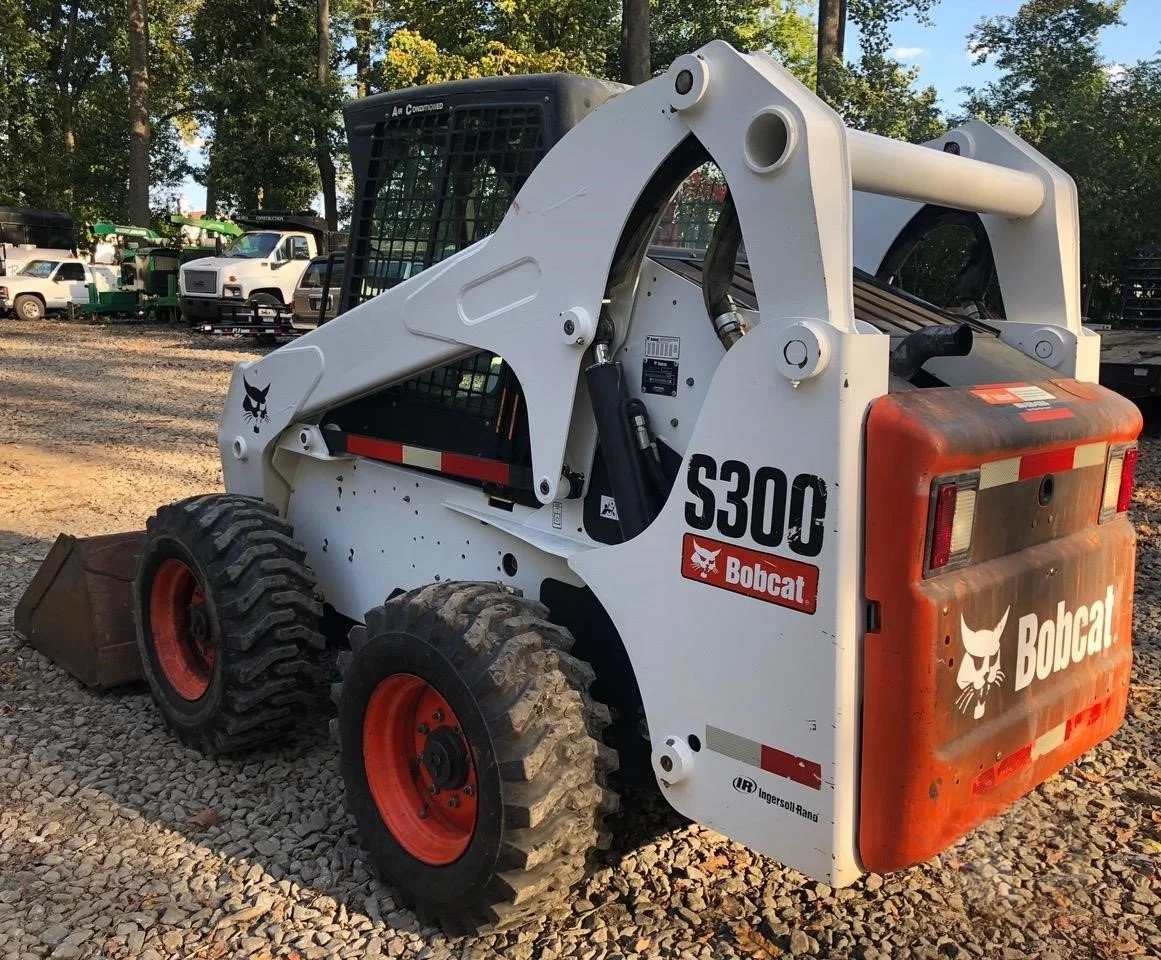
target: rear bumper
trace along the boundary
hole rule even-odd
[[[1136,536],[1127,515],[1099,522],[1107,463],[1113,449],[1137,439],[1141,414],[1126,400],[1096,386],[1062,380],[1039,385],[1049,400],[1041,407],[1003,401],[1001,387],[968,392],[939,389],[897,394],[875,401],[868,422],[866,598],[878,606],[877,624],[864,640],[858,854],[865,869],[883,874],[930,859],[1116,731],[1124,718],[1132,660],[1131,638]],[[925,575],[934,478],[976,473],[973,532],[964,563]]]

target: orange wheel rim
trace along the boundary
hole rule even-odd
[[[211,682],[215,658],[208,612],[202,587],[192,569],[183,561],[171,558],[162,562],[153,578],[150,594],[150,623],[154,648],[161,670],[172,689],[184,700],[195,701],[204,696]]]
[[[381,681],[372,693],[364,716],[363,733],[364,764],[370,790],[382,819],[394,837],[409,854],[427,865],[442,866],[455,862],[468,847],[475,832],[478,804],[476,765],[457,716],[443,696],[422,678],[409,674],[396,674]]]

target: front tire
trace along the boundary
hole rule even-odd
[[[318,671],[311,652],[326,645],[318,626],[322,607],[313,597],[313,576],[305,564],[305,554],[272,506],[256,499],[229,494],[194,497],[163,507],[150,519],[134,585],[137,640],[145,677],[163,718],[183,742],[212,755],[252,748],[284,736],[313,703]]]
[[[440,583],[404,594],[367,613],[367,625],[351,629],[352,653],[342,657],[344,681],[336,692],[338,736],[348,803],[374,867],[425,920],[453,936],[515,927],[566,899],[572,886],[584,875],[591,852],[610,844],[603,822],[619,803],[606,778],[616,767],[616,752],[601,742],[610,713],[587,692],[595,676],[589,665],[571,656],[572,634],[548,621],[545,607],[492,584]]]
[[[15,313],[20,319],[27,321],[38,321],[44,319],[46,311],[44,302],[37,296],[25,294],[16,297],[13,305]]]

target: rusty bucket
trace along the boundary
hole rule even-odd
[[[140,681],[143,677],[135,636],[132,589],[137,563],[145,538],[144,531],[83,538],[60,534],[15,608],[16,631],[31,645],[85,685],[102,691]]]

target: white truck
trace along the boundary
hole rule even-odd
[[[0,277],[0,316],[14,314],[17,318],[30,321],[43,319],[48,312],[66,310],[71,306],[83,306],[89,301],[88,284],[95,284],[99,291],[116,289],[118,277],[113,268],[92,264],[73,258],[59,259],[35,259],[25,262],[17,275]]]
[[[312,259],[325,251],[327,235],[326,224],[310,210],[302,213],[261,212],[234,219],[248,230],[229,244],[220,256],[201,258],[182,265],[179,275],[180,308],[187,323],[206,330],[234,325],[253,314],[265,319],[274,318],[281,312],[289,313],[296,287]]]

